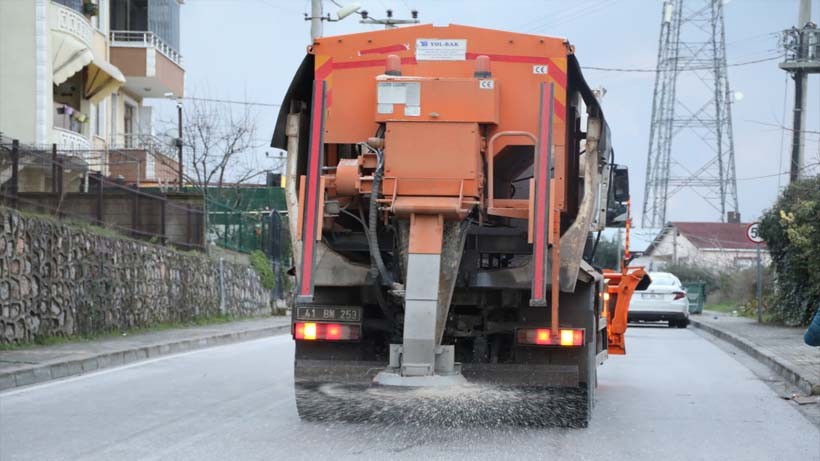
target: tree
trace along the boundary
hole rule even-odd
[[[206,205],[209,211],[208,231],[215,240],[238,250],[245,234],[246,243],[259,226],[259,217],[247,217],[240,212],[242,196],[236,186],[253,182],[267,172],[258,165],[255,157],[257,149],[264,145],[257,137],[256,115],[248,105],[238,107],[234,104],[218,102],[207,98],[190,98],[184,103],[182,140],[183,154],[183,175],[188,187],[202,193],[206,199]],[[167,131],[176,132],[178,121],[166,122]]]
[[[259,168],[254,158],[255,150],[263,145],[256,137],[257,126],[255,115],[247,105],[238,111],[232,104],[208,101],[198,98],[193,98],[185,103],[183,110],[183,133],[182,137],[183,149],[184,172],[189,185],[197,190],[220,191],[224,186],[247,183],[263,175],[265,171]]]
[[[783,192],[773,207],[764,214],[760,227],[761,235],[765,240],[771,255],[775,272],[776,291],[772,311],[773,317],[789,325],[806,325],[820,305],[820,175],[813,178],[793,182]]]
[[[602,238],[598,243],[593,259],[593,264],[600,267],[610,269],[617,270],[619,266],[619,255],[622,254],[616,239],[608,239]]]

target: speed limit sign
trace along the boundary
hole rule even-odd
[[[746,231],[746,235],[747,239],[756,244],[763,243],[764,239],[761,237],[759,228],[760,224],[759,222],[755,222],[748,225]]]

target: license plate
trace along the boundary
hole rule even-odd
[[[328,321],[347,322],[353,322],[360,323],[362,318],[362,307],[328,307],[311,306],[307,307],[297,307],[296,320]]]

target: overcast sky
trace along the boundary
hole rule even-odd
[[[186,73],[186,95],[191,96],[279,104],[309,42],[309,24],[303,14],[310,9],[308,0],[187,0],[182,7],[181,47]],[[383,16],[384,9],[393,8],[397,17],[409,17],[410,8],[417,9],[422,22],[442,25],[450,23],[566,37],[573,43],[582,66],[649,69],[655,66],[662,0],[464,0],[448,1],[414,0],[359,0],[373,16]],[[792,84],[775,60],[728,68],[731,90],[741,92],[743,97],[732,106],[740,210],[744,221],[752,221],[774,202],[779,188],[788,181],[788,162],[790,133],[778,127],[791,125]],[[654,79],[654,73],[583,71],[591,87],[604,86],[607,92],[602,105],[612,130],[617,162],[630,166],[634,221],[639,224],[643,194]],[[725,5],[727,56],[729,64],[768,58],[778,54],[776,33],[797,23],[797,0],[727,0]],[[809,108],[807,144],[807,162],[820,162],[820,75],[809,79]],[[672,200],[668,217],[672,220],[713,221],[719,215],[696,195],[680,193]],[[344,21],[325,25],[325,36],[378,29],[374,26],[360,24],[353,15]],[[256,106],[261,142],[268,144],[275,120],[277,108]],[[675,146],[672,157],[696,156],[697,145]],[[261,168],[271,168],[275,162],[264,157],[264,148],[253,155]],[[813,19],[817,22],[820,0],[813,0]],[[327,0],[324,11],[334,13],[337,8]]]

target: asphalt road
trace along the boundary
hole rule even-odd
[[[613,357],[600,369],[598,403],[589,429],[485,429],[461,430],[443,428],[305,424],[297,418],[291,385],[292,343],[287,335],[182,354],[0,394],[0,460],[67,460],[192,459],[200,460],[285,459],[430,459],[695,460],[820,460],[820,430],[735,359],[690,330],[658,328],[631,328],[628,333],[628,357]]]

